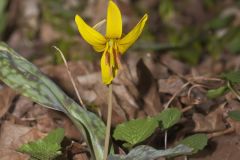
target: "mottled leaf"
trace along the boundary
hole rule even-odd
[[[170,157],[189,154],[193,151],[193,149],[181,144],[173,148],[171,148],[164,150],[158,150],[153,148],[149,146],[143,145],[137,147],[131,150],[126,156],[122,155],[110,155],[109,160],[154,160],[161,157]]]
[[[152,135],[152,134],[158,126],[158,121],[157,121],[153,118],[148,117],[144,119],[141,119],[131,120],[118,125],[114,131],[113,136],[116,140],[121,140],[129,143],[130,144],[131,144],[129,147],[134,145],[145,140],[147,138]]]
[[[63,111],[73,122],[83,135],[90,148],[91,153],[94,158],[98,160],[103,160],[103,151],[105,132],[105,125],[99,117],[92,113],[84,109],[80,106],[63,92],[59,87],[43,74],[42,74],[38,68],[21,56],[11,49],[4,43],[0,43],[0,79],[9,86],[27,97],[31,99],[35,102],[47,107],[61,111]]]

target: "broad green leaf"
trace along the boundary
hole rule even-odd
[[[207,144],[208,140],[208,138],[206,134],[197,134],[190,136],[184,139],[180,142],[178,143],[183,144],[191,148],[193,148],[194,152],[193,150],[193,153],[199,152],[198,151],[203,149]]]
[[[228,116],[234,120],[239,121],[240,121],[240,110],[236,110],[228,112]]]
[[[93,113],[86,110],[80,106],[63,92],[58,86],[43,74],[42,74],[38,68],[21,56],[11,49],[4,43],[0,43],[0,79],[9,86],[35,102],[49,108],[58,110],[63,112],[72,120],[75,125],[83,135],[90,149],[91,154],[93,159],[99,160],[103,159],[104,146],[105,132],[105,125],[101,119]]]
[[[43,140],[49,143],[55,143],[60,144],[64,137],[64,129],[60,128],[58,128],[54,130],[47,135],[49,136],[44,137],[44,138]]]
[[[207,95],[208,98],[213,99],[219,97],[223,95],[228,91],[228,87],[227,86],[223,86],[221,87],[220,87],[216,89],[214,89],[208,90]]]
[[[153,118],[148,117],[144,119],[141,119],[131,120],[118,125],[114,131],[113,136],[116,140],[119,140],[127,142],[131,145],[129,146],[134,146],[134,145],[143,141],[153,134],[153,133],[158,126],[158,121],[157,121]]]
[[[61,154],[61,151],[59,151],[61,148],[61,141],[63,140],[64,136],[64,130],[59,128],[55,130],[54,130],[48,134],[45,138],[22,145],[18,150],[18,151],[29,154],[30,155],[32,159],[43,160],[51,160],[53,159],[57,156]]]
[[[175,156],[191,154],[193,150],[193,149],[181,144],[173,148],[171,148],[164,150],[158,150],[153,148],[149,146],[143,145],[137,147],[131,150],[126,156],[120,155],[110,155],[109,160],[154,160],[161,157],[171,157]]]
[[[155,117],[157,120],[161,122],[161,125],[163,129],[167,129],[173,126],[174,125],[180,120],[182,113],[179,109],[175,108],[169,108],[167,109],[162,111],[159,115]]]
[[[224,74],[222,74],[222,77],[229,81],[233,83],[240,83],[240,71],[232,71]]]

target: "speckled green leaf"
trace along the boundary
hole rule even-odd
[[[208,139],[207,135],[205,134],[197,134],[190,136],[184,139],[179,143],[182,144],[183,144],[191,148],[193,148],[193,153],[195,153],[200,150],[201,150],[207,145]]]
[[[173,148],[171,148],[164,150],[158,150],[153,148],[149,146],[143,145],[137,147],[131,150],[126,156],[122,155],[111,155],[109,158],[109,160],[154,160],[161,157],[170,157],[182,155],[186,155],[192,153],[193,149],[181,144]]]
[[[18,151],[29,154],[31,157],[31,159],[44,160],[51,160],[55,158],[57,156],[61,154],[61,150],[60,152],[61,146],[61,141],[63,140],[64,136],[64,130],[60,128],[59,128],[50,132],[47,136],[42,139],[24,144],[18,149]]]
[[[128,121],[117,126],[115,130],[114,131],[113,137],[117,140],[119,140],[127,142],[132,146],[138,143],[143,141],[147,138],[152,135],[152,134],[158,126],[158,121],[157,121],[153,118],[148,117],[144,119],[140,119],[132,120]]]
[[[63,112],[70,118],[83,135],[90,148],[91,153],[92,153],[92,159],[103,160],[103,151],[105,132],[105,125],[99,117],[92,113],[84,109],[69,97],[53,82],[43,74],[42,74],[38,68],[15,52],[4,43],[0,43],[0,79],[9,86],[35,102],[40,104],[49,108],[55,109]]]
[[[154,117],[161,122],[161,125],[163,129],[167,129],[173,126],[174,125],[180,120],[182,113],[179,109],[175,108],[169,108],[165,110],[163,110],[158,116]]]

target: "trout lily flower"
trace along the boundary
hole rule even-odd
[[[101,62],[101,67],[102,79],[103,83],[107,85],[111,83],[114,78],[117,74],[121,64],[120,61],[120,57],[138,38],[142,32],[142,31],[148,18],[148,16],[146,13],[139,22],[127,35],[122,37],[122,20],[121,13],[119,9],[115,3],[111,0],[110,0],[108,5],[106,25],[106,32],[105,36],[100,33],[96,30],[85,23],[83,19],[78,15],[75,16],[75,21],[77,25],[79,31],[84,40],[88,43],[93,46],[94,50],[102,53]]]

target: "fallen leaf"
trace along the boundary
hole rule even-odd
[[[238,160],[240,156],[240,137],[236,135],[224,135],[226,136],[222,136],[214,138],[210,141],[209,142],[208,146],[202,151],[197,154],[190,157],[189,159],[192,160],[233,160]]]
[[[32,128],[31,130],[26,133],[22,135],[17,139],[13,142],[12,143],[13,148],[17,149],[24,144],[26,144],[26,143],[40,139],[46,136],[46,134],[45,134],[37,129],[38,128]]]
[[[224,124],[224,119],[222,113],[218,110],[217,110],[210,113],[206,116],[203,115],[199,113],[194,113],[192,118],[195,124],[195,126],[193,131],[196,132],[215,132],[220,131],[226,129],[225,122]]]
[[[13,150],[2,148],[0,148],[0,157],[1,157],[0,159],[3,160],[29,160],[30,156],[29,156],[25,154],[23,154],[19,152],[17,152]]]
[[[13,124],[9,122],[5,121],[2,125],[1,127],[0,134],[0,146],[3,148],[12,148],[17,149],[15,148],[14,148],[13,143],[16,141],[22,136],[31,130],[31,128],[29,127]],[[12,134],[9,134],[10,133]]]
[[[182,87],[184,84],[184,82],[177,76],[170,76],[169,78],[165,79],[160,79],[158,80],[159,92],[162,93],[167,93],[172,95],[180,91]],[[181,97],[183,94],[184,93],[181,93]]]
[[[6,87],[3,87],[0,91],[0,118],[2,118],[6,113],[9,109],[16,94],[13,90],[8,87],[4,86]]]
[[[13,115],[18,118],[22,118],[34,105],[34,103],[30,100],[27,98],[23,96],[20,96],[20,97],[17,101],[15,105],[15,107],[12,114]]]

